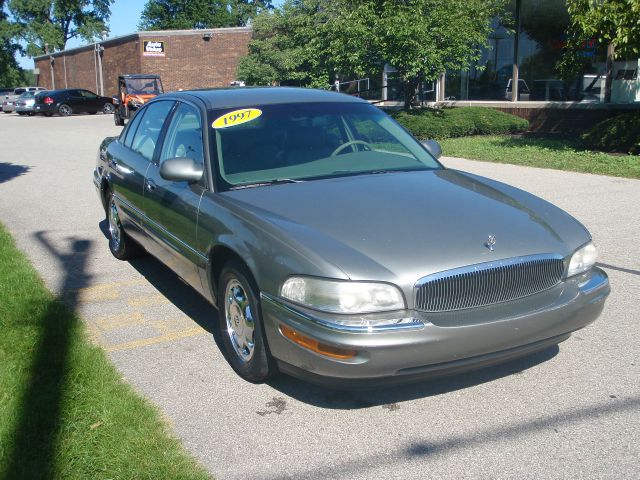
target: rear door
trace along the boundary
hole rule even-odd
[[[167,128],[158,160],[149,166],[145,181],[144,206],[147,222],[146,229],[154,245],[149,247],[150,251],[198,290],[202,289],[197,266],[207,261],[207,257],[196,249],[196,238],[199,203],[207,185],[204,179],[197,183],[167,181],[159,175],[159,167],[165,160],[178,157],[187,157],[204,166],[203,123],[200,110],[193,105],[179,101]]]
[[[129,233],[141,243],[145,244],[146,236],[142,233],[144,210],[144,181],[147,170],[153,159],[156,149],[156,145],[165,122],[174,105],[174,101],[161,101],[150,104],[138,112],[126,128],[117,142],[113,142],[109,148],[109,168],[111,184],[121,220],[125,229]]]

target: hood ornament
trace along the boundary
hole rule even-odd
[[[494,251],[494,247],[496,243],[496,239],[495,235],[489,235],[484,245],[486,247],[491,251]]]

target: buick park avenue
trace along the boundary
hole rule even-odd
[[[243,88],[163,94],[142,107],[118,137],[102,141],[93,178],[108,219],[110,251],[122,261],[147,252],[166,264],[212,304],[211,317],[218,324],[225,356],[232,368],[247,381],[261,382],[278,372],[336,385],[399,383],[487,366],[536,352],[559,343],[598,318],[610,290],[607,275],[595,265],[597,253],[588,231],[570,215],[540,198],[500,182],[443,167],[439,162],[440,150],[436,142],[420,143],[384,112],[362,100],[338,93],[294,88]]]

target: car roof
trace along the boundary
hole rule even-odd
[[[233,87],[228,88],[174,92],[157,98],[165,98],[170,97],[184,98],[195,97],[201,99],[209,109],[234,108],[241,108],[262,105],[270,105],[290,103],[369,103],[358,98],[344,94],[322,90],[292,87]]]

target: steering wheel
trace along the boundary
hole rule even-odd
[[[352,145],[361,145],[366,146],[369,151],[373,150],[371,145],[368,142],[360,140],[351,140],[353,141],[348,141],[348,142],[341,145],[334,150],[330,156],[335,156],[340,152],[346,148]]]

